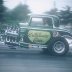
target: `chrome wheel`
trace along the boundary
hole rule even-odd
[[[53,48],[55,53],[63,53],[65,50],[65,44],[63,42],[59,41],[57,41],[56,43],[55,41]]]

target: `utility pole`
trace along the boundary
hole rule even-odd
[[[56,1],[55,0],[53,1],[54,7],[55,10],[56,8]]]
[[[27,4],[27,0],[24,0],[24,4]]]
[[[21,0],[22,4],[26,4],[25,5],[27,4],[27,0]]]

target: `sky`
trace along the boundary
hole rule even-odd
[[[26,4],[30,7],[29,8],[32,12],[33,13],[43,13],[43,12],[51,10],[53,7],[54,9],[54,1],[55,1],[56,7],[60,10],[65,8],[65,6],[70,5],[68,6],[72,7],[72,0],[3,0],[5,1],[4,4],[4,5],[10,9],[12,9],[16,7],[17,5],[21,3],[22,4]]]

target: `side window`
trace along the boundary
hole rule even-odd
[[[51,27],[52,27],[52,19],[50,18],[43,18],[44,26]]]
[[[43,17],[44,18],[32,18],[30,25],[30,26],[37,27],[46,27],[47,28],[52,27],[52,19],[51,18],[47,18]]]

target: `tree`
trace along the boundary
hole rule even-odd
[[[6,9],[4,17],[5,21],[5,23],[9,26],[13,26],[11,25],[16,26],[18,26],[19,22],[26,22],[28,19],[28,15],[30,12],[29,7],[28,9],[28,5],[23,4],[25,5],[19,4],[17,7],[12,10]]]
[[[68,6],[66,6],[66,10],[61,10],[60,15],[60,17],[62,24],[66,24],[67,26],[68,23],[72,23],[72,12],[70,7]]]
[[[45,14],[52,15],[56,17],[57,18],[54,18],[56,28],[57,27],[59,27],[59,22],[60,24],[59,19],[59,13],[57,8],[53,8],[55,9],[51,9],[50,11],[45,12]]]
[[[3,0],[0,0],[0,22],[2,22],[3,16]]]
[[[30,10],[29,10],[27,5],[23,5],[21,4],[19,5],[13,10],[11,14],[13,15],[11,16],[14,21],[18,21],[19,22],[23,21],[23,22],[27,21],[28,17],[28,15],[30,12]]]
[[[4,28],[4,23],[3,25],[4,19],[4,13],[5,7],[3,5],[3,0],[0,0],[0,32],[1,32],[5,31],[3,30]]]
[[[51,9],[48,13],[52,15],[57,15],[57,8],[53,8],[55,9]]]
[[[59,11],[55,8],[47,12],[44,13],[48,14],[55,15],[59,17],[60,21],[60,24],[67,25],[69,23],[71,23],[72,25],[72,12],[70,7],[68,6],[67,5],[65,10],[63,10]]]

